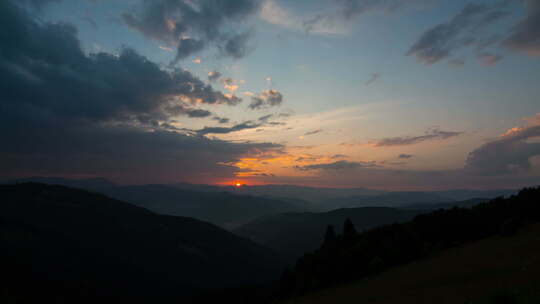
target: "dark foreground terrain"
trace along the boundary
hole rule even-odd
[[[1,272],[0,303],[75,302],[94,302],[104,296],[133,301],[158,300],[164,301],[183,300],[206,289],[257,285],[267,283],[277,278],[282,270],[281,263],[271,251],[252,242],[232,234],[214,225],[190,218],[159,215],[142,208],[97,194],[65,187],[31,183],[0,187],[0,266]]]
[[[303,297],[287,300],[282,303],[329,304],[333,303],[422,304],[468,304],[540,304],[540,223],[522,228],[516,235],[511,237],[497,236],[463,246],[450,249],[430,258],[392,269],[372,277],[342,286],[312,293]]]

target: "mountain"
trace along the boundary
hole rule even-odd
[[[467,199],[469,200],[451,202],[445,203],[420,203],[406,204],[399,207],[401,209],[425,210],[449,209],[454,207],[463,208],[471,208],[482,203],[489,201],[490,199],[480,198]]]
[[[351,196],[371,196],[386,193],[386,191],[361,188],[338,188],[312,187],[289,185],[243,185],[242,187],[226,186],[197,185],[185,183],[179,183],[173,185],[180,188],[201,191],[226,191],[238,194],[245,194],[280,199],[295,199],[312,203],[312,208],[330,199]]]
[[[276,251],[289,261],[293,261],[307,252],[313,251],[318,248],[322,244],[325,231],[328,225],[332,225],[339,231],[341,231],[343,222],[348,218],[354,223],[359,230],[366,230],[380,225],[396,223],[410,220],[416,215],[423,211],[413,210],[402,210],[393,208],[379,207],[367,207],[363,208],[355,208],[334,210],[329,212],[317,213],[289,213],[274,215],[263,217],[233,230],[236,234],[253,240],[263,245]]]
[[[349,208],[374,206],[385,207],[394,207],[398,208],[405,207],[410,209],[413,206],[421,206],[421,209],[428,209],[447,208],[451,206],[462,204],[474,204],[475,201],[492,199],[498,197],[506,197],[517,193],[517,190],[449,190],[447,191],[434,191],[430,192],[410,191],[387,192],[379,195],[369,196],[358,196],[342,197],[329,200],[324,203],[321,208],[325,209],[340,208]]]
[[[191,217],[212,223],[228,229],[239,226],[262,216],[286,212],[298,212],[311,210],[312,206],[307,202],[292,198],[276,199],[256,196],[243,192],[226,191],[227,187],[222,187],[207,185],[199,185],[192,187],[180,187],[168,185],[143,185],[123,186],[117,185],[102,178],[84,179],[75,179],[43,177],[33,177],[7,181],[3,184],[14,184],[28,182],[35,182],[54,185],[60,185],[89,190],[105,194],[111,197],[128,202],[160,214]]]
[[[357,196],[343,197],[329,200],[324,203],[324,208],[346,208],[367,207],[371,207],[375,206],[380,207],[399,207],[404,205],[422,203],[436,203],[451,202],[452,200],[441,196],[435,193],[427,192],[420,192],[412,191],[410,192],[389,192],[373,196]]]
[[[5,181],[0,184],[10,184],[27,183],[31,182],[55,185],[61,185],[75,188],[99,190],[99,189],[108,188],[116,186],[115,184],[104,178],[89,178],[75,179],[56,177],[30,177],[26,178],[23,178]]]
[[[487,190],[478,190],[458,189],[453,190],[439,191],[431,192],[437,195],[446,199],[454,201],[463,201],[468,200],[474,198],[483,198],[492,199],[498,197],[506,197],[517,194],[520,191],[516,189],[509,189]]]
[[[261,216],[286,212],[304,211],[290,202],[274,199],[245,195],[239,195],[226,192],[206,192],[181,189],[165,185],[143,185],[141,186],[123,186],[101,189],[102,192],[112,197],[132,203],[138,206],[143,207],[160,214],[187,216],[210,222],[225,228],[231,228],[239,226],[255,219]]]
[[[94,297],[117,296],[140,298],[183,297],[208,288],[221,288],[265,283],[275,279],[281,271],[282,263],[272,251],[211,224],[191,218],[159,215],[145,209],[95,193],[66,187],[32,183],[12,185],[0,185],[0,266],[2,270],[1,294],[10,294],[42,300],[60,297],[90,299]]]

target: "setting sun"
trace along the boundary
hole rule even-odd
[[[241,187],[243,185],[240,183],[235,183],[236,188],[237,187]]]

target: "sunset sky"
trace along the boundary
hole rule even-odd
[[[426,190],[460,188],[511,188],[540,184],[540,1],[536,0],[211,0],[8,0],[0,2],[0,177],[4,179],[32,176],[104,177],[119,183],[163,183],[184,182],[218,184],[290,184],[331,187],[361,187],[396,190]]]

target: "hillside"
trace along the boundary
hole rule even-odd
[[[274,250],[290,261],[294,261],[305,253],[312,251],[320,247],[323,241],[324,233],[328,225],[333,225],[338,231],[342,231],[342,225],[346,218],[350,218],[355,225],[360,230],[366,230],[377,226],[407,221],[412,219],[416,215],[423,211],[413,210],[402,210],[393,208],[375,207],[366,207],[364,208],[358,208],[342,209],[319,213],[308,212],[304,213],[290,213],[280,214],[263,217],[233,230],[233,232],[239,235],[253,240],[265,246]]]
[[[344,226],[341,236],[330,230],[326,232],[324,242],[320,248],[315,251],[306,254],[297,261],[293,269],[282,276],[280,288],[280,294],[285,297],[304,294],[304,293],[345,284],[365,278],[370,278],[390,269],[437,255],[444,250],[499,235],[511,235],[521,227],[530,223],[540,223],[540,188],[527,188],[508,198],[499,198],[468,208],[441,209],[428,213],[418,215],[411,221],[400,224],[385,225],[358,233],[352,221],[346,220]],[[414,278],[413,272],[410,278]]]
[[[314,304],[354,303],[401,304],[444,304],[467,303],[490,304],[504,303],[513,304],[531,304],[540,302],[540,223],[523,228],[517,235],[510,237],[497,236],[460,247],[449,249],[434,257],[389,270],[374,277],[342,286],[321,291],[287,301],[281,303]]]
[[[231,287],[264,283],[276,278],[281,270],[281,263],[271,251],[252,242],[234,235],[214,225],[190,218],[158,215],[145,209],[98,194],[66,187],[31,183],[0,187],[0,263],[5,281],[0,285],[2,293],[26,295],[29,287],[34,293],[27,296],[87,296],[177,297],[189,295],[201,289]]]

